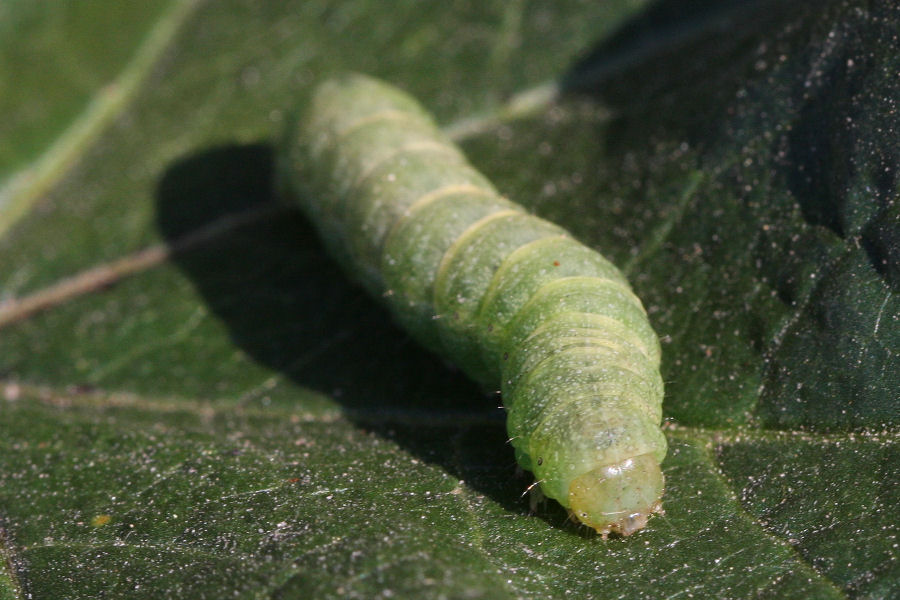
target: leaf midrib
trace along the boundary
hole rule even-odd
[[[98,139],[129,104],[141,89],[148,76],[202,0],[178,0],[158,20],[118,77],[98,91],[84,109],[46,150],[27,166],[12,174],[0,185],[0,237],[7,233],[16,222],[25,215],[40,198],[76,164],[86,149]]]

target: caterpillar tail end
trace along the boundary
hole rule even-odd
[[[605,539],[611,533],[627,536],[645,527],[651,513],[662,513],[661,500],[664,484],[664,478],[657,460],[653,454],[645,454],[610,465],[599,467],[574,479],[570,485],[568,497],[571,514],[581,522],[595,529]]]

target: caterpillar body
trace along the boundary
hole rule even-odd
[[[502,197],[485,177],[475,170],[411,96],[383,82],[353,73],[320,84],[289,131],[279,159],[279,183],[285,197],[299,205],[316,226],[328,248],[345,270],[388,307],[397,321],[422,345],[449,358],[471,377],[492,389],[500,388],[507,415],[507,428],[520,466],[533,472],[544,495],[558,500],[574,517],[605,535],[611,532],[627,535],[645,526],[650,513],[660,512],[664,479],[659,465],[666,453],[666,440],[660,429],[663,386],[659,371],[660,346],[641,303],[617,268],[595,251],[574,240],[561,227],[527,213],[524,208]]]

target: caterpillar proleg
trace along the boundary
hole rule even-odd
[[[397,321],[422,345],[450,359],[468,375],[491,389],[500,388],[508,417],[507,428],[520,466],[533,472],[545,496],[556,499],[579,520],[604,535],[612,532],[627,535],[645,526],[650,513],[660,512],[664,479],[659,465],[666,453],[666,440],[660,429],[663,386],[659,371],[660,346],[642,305],[616,267],[556,225],[532,215],[497,192],[488,180],[474,169],[414,99],[391,85],[354,73],[319,85],[287,135],[279,166],[280,188],[315,224],[330,251],[348,273],[388,307]]]

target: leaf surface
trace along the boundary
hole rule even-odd
[[[106,16],[96,2],[77,12],[62,4],[35,18],[32,3],[12,2],[0,9],[14,23],[36,22],[0,42],[0,78],[36,68],[21,44],[46,38],[45,54],[59,60],[82,47],[87,84],[56,97],[42,97],[47,81],[3,89],[0,106],[47,115],[34,133],[25,117],[8,120],[0,149],[0,490],[0,598],[237,598],[890,597],[900,593],[898,556],[900,335],[900,242],[897,7],[860,1],[801,3],[706,1],[687,8],[675,1],[582,3],[228,2],[127,3]],[[324,76],[347,68],[381,76],[415,93],[461,143],[472,161],[510,197],[565,227],[626,270],[663,340],[667,433],[665,513],[638,535],[604,541],[571,523],[555,504],[531,510],[522,494],[531,480],[516,471],[497,398],[486,398],[449,365],[417,348],[374,302],[345,280],[302,218],[278,207],[273,182],[274,143],[293,104]],[[110,81],[126,91],[93,112],[83,94],[100,103]],[[545,102],[554,81],[563,92],[553,103]],[[123,35],[98,16],[122,22]]]

